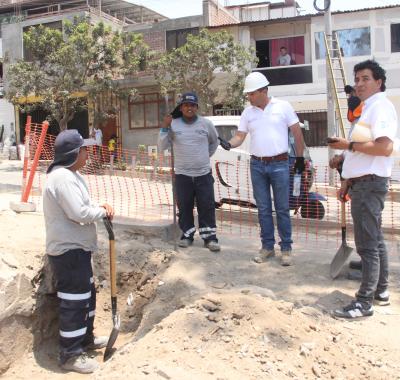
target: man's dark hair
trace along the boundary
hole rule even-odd
[[[288,49],[284,46],[282,46],[281,45],[280,50],[285,49],[286,50]]]
[[[380,89],[383,93],[386,89],[386,84],[385,86],[386,78],[386,71],[374,60],[366,60],[355,65],[353,70],[355,75],[358,71],[359,71],[367,69],[371,70],[374,79],[377,80],[381,79],[382,83]]]

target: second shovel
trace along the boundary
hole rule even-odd
[[[119,333],[120,323],[120,317],[117,313],[117,300],[116,277],[116,263],[115,244],[115,240],[113,228],[111,221],[107,218],[103,218],[103,221],[108,233],[109,237],[110,268],[111,297],[112,315],[113,328],[109,337],[107,345],[104,354],[103,360],[106,361],[111,357],[115,350],[113,347]]]

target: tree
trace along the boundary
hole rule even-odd
[[[188,35],[186,44],[160,57],[153,65],[155,76],[161,88],[161,92],[165,94],[172,90],[177,92],[194,91],[198,94],[201,109],[203,113],[210,114],[219,91],[224,91],[226,95],[223,105],[241,107],[245,101],[242,93],[244,77],[250,72],[251,64],[257,60],[252,50],[235,43],[233,36],[226,31],[212,32],[202,28],[198,35]],[[223,86],[217,89],[215,85],[216,72],[221,72],[229,74],[229,80],[225,81]]]
[[[87,108],[88,98],[95,102],[98,96],[106,91],[120,95],[127,93],[118,87],[118,80],[128,76],[133,76],[140,68],[148,52],[141,35],[137,34],[115,31],[101,22],[95,25],[90,24],[90,20],[80,18],[71,21],[63,21],[63,31],[48,28],[41,25],[30,28],[28,32],[24,33],[24,43],[26,48],[30,50],[33,58],[32,62],[20,61],[10,66],[7,72],[8,87],[6,93],[6,98],[13,103],[17,103],[28,112],[33,108],[41,107],[49,112],[49,117],[55,119],[62,130],[67,129],[67,123],[74,117],[75,113]],[[33,104],[21,104],[21,98],[34,94],[38,100]],[[96,114],[95,120],[102,119],[102,115]]]

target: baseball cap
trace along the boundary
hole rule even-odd
[[[71,129],[69,130],[65,130],[59,133],[55,140],[54,147],[54,159],[48,168],[47,173],[50,173],[53,168],[57,166],[68,167],[72,166],[76,162],[80,148],[84,146],[89,146],[97,144],[94,139],[84,139],[76,129]]]

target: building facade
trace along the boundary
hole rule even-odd
[[[255,49],[259,62],[253,69],[261,72],[267,76],[270,82],[270,94],[288,100],[300,114],[307,113],[307,119],[311,122],[310,129],[318,129],[314,134],[312,145],[323,144],[326,133],[327,86],[324,36],[324,14],[300,15],[297,3],[291,0],[276,4],[265,2],[249,5],[223,7],[215,0],[204,0],[202,15],[173,19],[168,19],[147,9],[140,12],[140,7],[133,5],[128,17],[123,11],[123,2],[114,2],[115,10],[107,9],[107,1],[102,0],[103,10],[94,12],[87,3],[88,8],[58,10],[57,14],[49,12],[12,23],[2,24],[3,56],[11,57],[10,62],[23,57],[22,32],[27,26],[41,23],[58,22],[82,12],[89,12],[94,21],[105,19],[116,27],[126,30],[143,34],[145,41],[153,51],[163,53],[183,45],[188,34],[197,34],[204,26],[212,31],[225,29],[234,36],[236,42]],[[374,58],[387,70],[387,94],[400,112],[400,6],[388,6],[354,11],[336,12],[332,13],[332,25],[339,38],[348,83],[353,84],[352,68],[355,64],[365,59]],[[167,109],[166,102],[150,72],[141,72],[135,80],[121,80],[121,87],[135,87],[138,91],[137,97],[122,100],[103,97],[104,107],[111,105],[117,110],[116,125],[106,124],[103,128],[117,128],[123,148],[136,149],[138,145],[155,145],[161,120]],[[170,92],[168,96],[168,110],[173,108],[177,94]],[[223,74],[218,74],[214,85],[226,80]],[[88,129],[91,122],[88,115]]]

